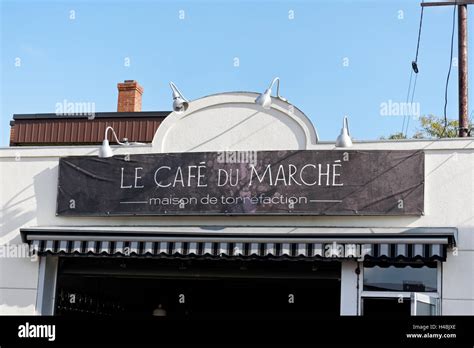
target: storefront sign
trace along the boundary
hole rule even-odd
[[[423,214],[424,190],[424,154],[420,151],[346,151],[332,150],[324,151],[303,150],[297,151],[223,152],[155,154],[116,156],[110,158],[102,158],[87,156],[61,158],[59,164],[57,214],[65,216],[154,215],[268,215],[419,215]]]

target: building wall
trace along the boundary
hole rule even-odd
[[[425,216],[355,217],[305,216],[205,217],[141,217],[85,218],[59,217],[55,215],[59,157],[74,155],[98,155],[98,146],[88,146],[35,148],[31,147],[6,148],[0,149],[0,197],[1,216],[0,245],[21,243],[19,229],[23,227],[49,226],[102,225],[187,225],[266,226],[339,226],[362,227],[457,227],[459,231],[458,248],[450,252],[443,266],[443,314],[474,314],[474,143],[469,138],[448,140],[386,141],[354,143],[353,150],[365,149],[396,150],[420,149],[425,151]],[[0,260],[0,314],[33,314],[35,309],[36,290],[38,286],[38,261],[25,258],[2,258]],[[245,148],[254,150],[291,149],[307,149],[330,150],[335,148],[333,143],[316,143],[304,116],[299,110],[266,113],[266,120],[279,129],[279,136],[272,136],[263,141],[260,136],[248,136],[245,141]],[[195,143],[199,145],[187,151],[206,151],[234,150],[233,143],[225,144],[221,129],[233,129],[240,119],[232,114],[231,117],[221,117],[219,127],[211,127],[206,123],[194,122]],[[162,139],[155,137],[153,145],[113,149],[116,154],[136,154],[180,150],[183,143],[177,136],[174,143],[165,137],[167,130],[179,126],[172,123],[164,127]],[[254,124],[246,113],[239,114],[249,130],[263,126],[256,111]],[[171,122],[181,122],[180,117],[171,115]],[[221,113],[234,113],[235,105],[230,105],[231,109]],[[217,141],[212,148],[206,140]],[[304,140],[295,141],[295,134]]]

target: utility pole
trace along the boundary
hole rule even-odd
[[[467,63],[468,57],[467,38],[468,34],[467,29],[467,4],[474,4],[474,0],[457,0],[459,1],[436,2],[421,2],[422,7],[442,6],[457,5],[458,17],[458,67],[459,117],[459,130],[458,137],[467,137],[469,129],[468,128],[468,67]]]

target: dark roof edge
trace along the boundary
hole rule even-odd
[[[94,113],[94,118],[136,118],[159,117],[163,118],[169,115],[172,111],[147,111],[145,112],[98,112]],[[86,119],[91,116],[86,114],[78,115],[65,115],[53,113],[39,113],[37,114],[13,114],[13,120],[28,119]]]

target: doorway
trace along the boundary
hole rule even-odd
[[[390,298],[369,298],[363,298],[363,315],[371,317],[381,317],[389,315],[392,318],[401,318],[410,316],[410,311],[411,305],[409,299],[397,298],[396,297]]]
[[[238,261],[191,261],[144,259],[116,259],[64,258],[60,260],[57,288],[56,314],[64,316],[126,316],[149,317],[155,314],[168,318],[211,319],[287,318],[309,319],[318,316],[340,316],[340,263],[336,262]]]

